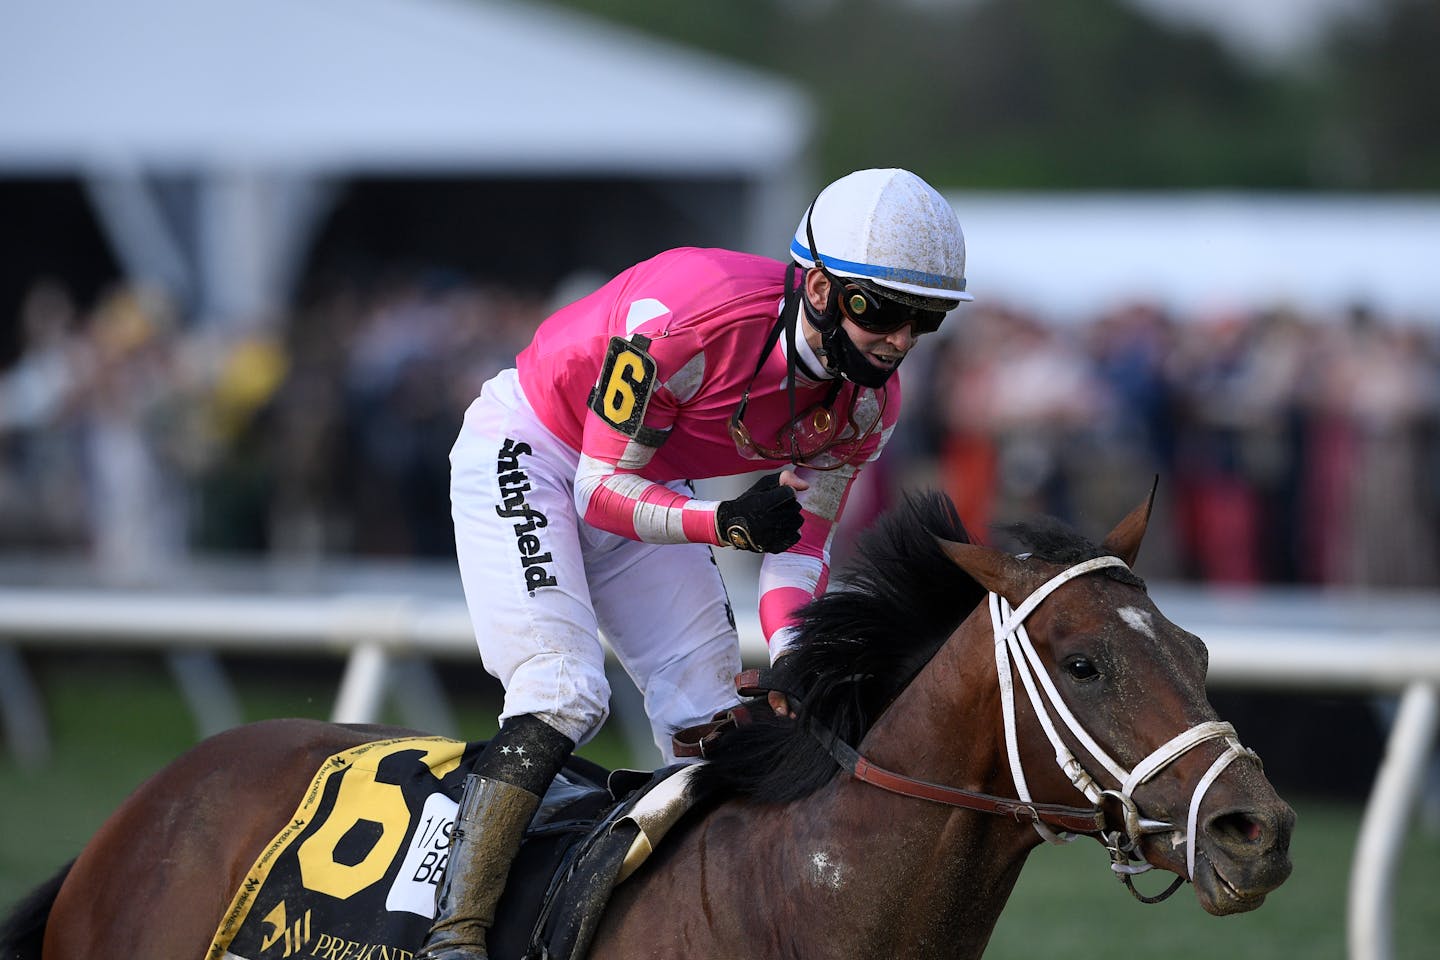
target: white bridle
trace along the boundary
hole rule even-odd
[[[1020,677],[1034,711],[1054,749],[1056,763],[1076,787],[1097,807],[1106,796],[1117,799],[1125,810],[1125,838],[1118,831],[1105,842],[1112,852],[1112,869],[1124,879],[1152,868],[1140,858],[1137,847],[1143,834],[1178,831],[1174,824],[1141,818],[1132,793],[1192,748],[1211,740],[1224,739],[1225,749],[1197,784],[1190,803],[1185,833],[1188,878],[1193,881],[1195,870],[1195,832],[1199,808],[1208,789],[1232,762],[1240,757],[1260,758],[1238,741],[1232,724],[1218,721],[1201,722],[1167,741],[1129,771],[1109,756],[1076,719],[1062,699],[1024,628],[1024,621],[1048,595],[1073,578],[1108,567],[1129,567],[1116,556],[1102,556],[1073,565],[1038,588],[1016,609],[994,592],[988,596],[995,641],[995,656],[1004,716],[1006,744],[1015,785],[1022,802],[1031,803],[1017,740],[1012,666]],[[1055,725],[1058,717],[1089,754],[1121,785],[1118,790],[1103,790],[1064,743]],[[1048,841],[1059,844],[1074,839],[1073,835],[1057,833],[1038,821],[1033,826]]]

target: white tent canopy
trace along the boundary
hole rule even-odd
[[[86,177],[107,229],[129,270],[199,288],[211,313],[261,309],[280,294],[289,258],[318,208],[315,190],[335,178],[360,174],[533,175],[609,175],[736,179],[750,185],[742,235],[755,244],[784,235],[808,185],[804,167],[813,124],[809,101],[792,87],[762,74],[556,9],[488,0],[134,0],[16,0],[0,10],[0,176],[71,174]],[[199,174],[202,179],[195,224],[176,232],[154,199],[150,177]],[[194,266],[186,267],[186,231],[194,234]]]
[[[809,138],[808,106],[795,91],[763,75],[545,6],[474,0],[134,0],[15,0],[0,16],[0,168],[77,166],[359,169],[758,171],[796,160]]]

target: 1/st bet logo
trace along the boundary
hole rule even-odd
[[[424,852],[421,860],[410,879],[414,882],[438,885],[448,860],[451,834],[454,828],[454,820],[436,821],[433,825],[428,818],[417,832],[416,843]]]
[[[458,804],[441,793],[434,793],[428,797],[418,819],[418,824],[405,853],[404,859],[386,898],[386,908],[393,911],[402,910],[430,918],[434,918],[436,889],[443,875],[450,851],[450,840],[454,827]]]

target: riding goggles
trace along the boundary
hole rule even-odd
[[[945,318],[947,312],[923,309],[899,302],[868,289],[858,281],[838,278],[822,266],[821,268],[828,280],[838,288],[840,308],[846,317],[867,332],[879,334],[889,334],[909,325],[915,336],[936,332]]]

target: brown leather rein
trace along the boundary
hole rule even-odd
[[[1087,808],[1043,803],[1032,803],[944,785],[903,775],[877,765],[828,730],[813,723],[807,723],[807,728],[843,769],[856,779],[892,793],[1013,819],[1019,823],[1039,823],[1069,833],[1095,836],[1106,830],[1106,814],[1098,807]],[[708,745],[728,729],[750,722],[750,709],[743,704],[719,714],[710,722],[678,731],[673,738],[673,750],[678,757],[704,757]],[[735,677],[736,690],[745,697],[763,696],[772,689],[764,680],[764,670],[750,669]]]
[[[1031,803],[939,784],[906,776],[876,765],[831,732],[810,724],[810,731],[826,748],[842,767],[858,780],[897,794],[928,800],[980,812],[1009,817],[1020,823],[1040,823],[1069,833],[1097,835],[1106,828],[1104,814],[1099,808],[1085,808],[1043,803]]]

